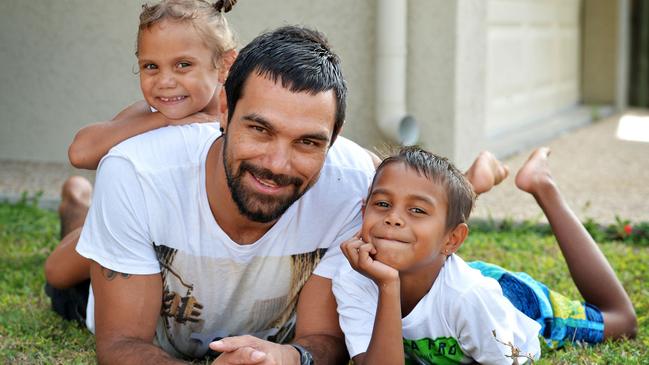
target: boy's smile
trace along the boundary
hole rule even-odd
[[[446,228],[447,194],[444,186],[432,180],[401,162],[394,162],[387,165],[378,173],[364,210],[362,236],[365,242],[371,243],[377,248],[376,259],[396,269],[401,273],[413,272],[442,264],[446,256],[444,250],[449,237]]]

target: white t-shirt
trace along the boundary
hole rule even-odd
[[[497,281],[483,276],[480,272],[471,268],[457,255],[450,255],[430,290],[402,321],[403,340],[407,363],[420,364],[451,363],[470,363],[476,361],[482,364],[512,364],[512,359],[504,356],[511,354],[511,349],[499,343],[494,339],[492,331],[496,331],[498,339],[506,343],[510,341],[524,353],[531,353],[537,359],[540,355],[539,333],[540,325],[519,311],[504,297]],[[378,301],[378,288],[374,282],[356,271],[346,262],[333,279],[333,290],[337,301],[340,324],[345,336],[347,347],[351,357],[366,352],[370,343]],[[518,358],[521,363],[526,359]]]
[[[77,248],[80,254],[118,272],[143,275],[162,272],[163,282],[163,306],[156,333],[156,342],[168,352],[177,356],[202,357],[213,339],[233,335],[250,334],[277,342],[287,341],[293,334],[297,296],[302,286],[312,272],[331,279],[344,259],[339,248],[340,243],[358,231],[361,223],[360,208],[375,170],[367,152],[355,143],[340,137],[330,149],[318,180],[313,187],[288,209],[266,234],[253,244],[240,245],[232,241],[215,221],[208,204],[205,180],[205,163],[208,150],[219,135],[218,123],[167,127],[139,135],[116,146],[102,160],[98,168],[93,199]]]

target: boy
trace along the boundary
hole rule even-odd
[[[341,247],[351,266],[342,267],[333,282],[341,326],[345,333],[348,349],[356,364],[382,364],[415,363],[512,363],[511,348],[504,343],[512,343],[524,357],[518,361],[540,357],[539,332],[556,346],[564,340],[599,342],[605,337],[634,336],[636,320],[630,301],[605,258],[562,199],[551,177],[547,164],[548,148],[535,151],[516,177],[517,187],[534,195],[546,214],[568,263],[573,279],[585,299],[594,305],[584,305],[561,298],[527,276],[509,273],[492,265],[481,263],[472,264],[484,273],[472,269],[455,253],[468,234],[467,220],[475,199],[470,186],[456,168],[446,160],[415,147],[409,147],[384,161],[377,170],[363,213],[363,226],[357,237],[343,243]],[[548,314],[548,308],[558,311]],[[573,311],[566,315],[566,307]]]

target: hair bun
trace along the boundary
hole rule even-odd
[[[237,0],[218,0],[215,4],[214,2],[214,7],[217,11],[226,13],[230,11],[237,2]]]

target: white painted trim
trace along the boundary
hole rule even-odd
[[[615,106],[618,111],[626,109],[628,102],[628,91],[629,65],[630,21],[630,7],[629,0],[618,0],[618,30],[617,35],[618,39],[616,73],[616,89]]]

